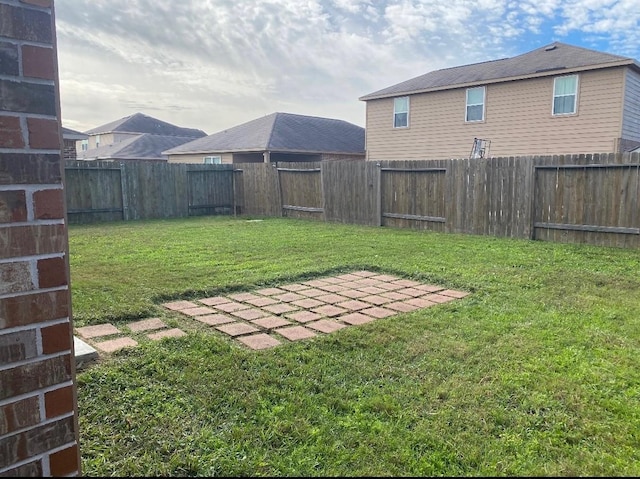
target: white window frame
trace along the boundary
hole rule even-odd
[[[409,96],[405,96],[401,97],[393,98],[394,102],[393,127],[395,129],[400,129],[409,128],[410,98]],[[396,119],[397,115],[401,115],[402,114],[406,114],[406,124],[402,125],[397,125]],[[403,100],[406,99],[406,111],[398,110],[397,108],[398,104],[397,100]]]
[[[88,149],[88,139],[84,139],[86,140],[81,140],[81,151],[87,151]]]
[[[485,120],[486,96],[486,89],[485,85],[480,87],[475,87],[466,89],[466,97],[465,118],[465,122],[469,123],[484,122]],[[482,90],[482,103],[469,103],[469,92],[473,90]],[[482,114],[480,119],[469,119],[469,107],[479,106],[482,105]]]
[[[222,164],[222,160],[221,156],[206,156],[204,157],[203,158],[203,163],[206,164]]]
[[[573,115],[577,114],[578,103],[579,81],[579,74],[574,74],[572,75],[566,75],[554,78],[553,94],[552,101],[552,117],[560,116]],[[569,77],[575,77],[575,90],[572,94],[568,95],[560,95],[556,94],[557,80],[567,78]],[[572,95],[574,98],[573,112],[561,112],[557,113],[555,110],[555,102],[556,98],[561,97],[567,97]]]
[[[99,134],[95,136],[96,149],[97,148],[99,148],[100,144],[101,134],[100,136]]]

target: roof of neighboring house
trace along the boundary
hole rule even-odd
[[[88,138],[88,135],[85,134],[65,127],[62,127],[62,129],[63,139],[70,140],[83,140]]]
[[[176,136],[196,138],[207,136],[204,131],[196,129],[178,127],[174,125],[151,117],[140,113],[135,114],[89,130],[85,132],[87,135],[104,134],[116,132],[123,133],[144,133],[167,136]]]
[[[365,154],[365,132],[364,128],[342,120],[333,119],[277,112],[190,142],[164,152],[165,155],[206,153],[215,152],[263,151],[311,153],[352,153]]]
[[[150,134],[142,134],[127,139],[115,144],[102,146],[98,148],[82,151],[77,154],[78,160],[95,160],[102,159],[125,160],[137,159],[142,160],[167,160],[166,156],[162,154],[163,151],[193,140],[193,137],[175,136],[166,136]]]
[[[438,70],[431,72],[366,95],[359,99],[364,101],[401,95],[419,93],[493,83],[565,73],[627,65],[640,70],[640,65],[634,59],[587,49],[558,42],[554,43],[514,57]]]

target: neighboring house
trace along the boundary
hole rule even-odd
[[[77,141],[88,140],[88,135],[68,128],[62,127],[63,143],[63,156],[64,160],[76,160],[77,156],[76,145]]]
[[[85,132],[89,138],[76,142],[78,159],[85,160],[143,160],[166,161],[167,157],[162,155],[162,151],[207,135],[201,130],[181,127],[138,113],[104,125]]]
[[[557,42],[515,57],[434,71],[361,97],[366,102],[367,160],[469,158],[475,138],[490,140],[490,156],[513,156],[517,155],[603,153],[630,151],[640,146],[640,65],[633,59],[586,49]]]
[[[365,128],[341,120],[283,113],[274,113],[200,139],[187,143],[164,152],[169,158],[169,162],[180,163],[211,163],[216,164],[278,162],[286,161],[297,162],[331,160],[365,160]]]

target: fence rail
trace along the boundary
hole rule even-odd
[[[330,222],[418,229],[448,232],[638,248],[640,244],[640,163],[638,154],[610,154],[409,161],[357,162],[350,161],[264,164],[243,164],[240,170],[231,165],[189,165],[156,163],[66,162],[66,190],[69,221],[75,223],[221,214],[306,218]]]

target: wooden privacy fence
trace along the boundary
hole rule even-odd
[[[308,218],[329,222],[422,229],[436,231],[629,247],[640,247],[640,216],[638,212],[640,189],[640,162],[637,154],[603,154],[415,161],[287,163],[227,165],[129,164],[67,164],[67,200],[70,221],[133,219],[210,214],[235,214]]]

